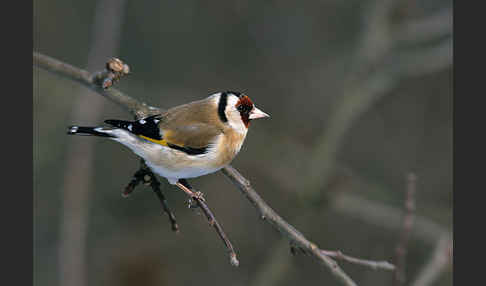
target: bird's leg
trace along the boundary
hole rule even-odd
[[[189,196],[194,199],[198,200],[205,201],[204,196],[203,198],[203,193],[198,191],[193,191],[192,188],[187,181],[188,180],[183,179],[179,179],[176,184],[176,186],[177,186],[182,190]]]

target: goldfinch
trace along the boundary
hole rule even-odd
[[[144,159],[148,167],[155,173],[167,179],[169,183],[175,185],[189,193],[185,186],[185,179],[197,177],[215,172],[229,164],[239,152],[245,139],[251,120],[270,116],[256,107],[248,96],[238,92],[228,91],[213,94],[204,99],[174,107],[162,114],[149,117],[134,121],[115,120],[111,119],[104,122],[110,126],[89,127],[73,126],[68,127],[68,134],[101,136],[118,142],[129,148],[137,155]]]

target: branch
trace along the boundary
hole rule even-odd
[[[229,178],[232,183],[237,186],[241,193],[253,204],[260,214],[261,218],[263,219],[276,229],[292,244],[302,249],[311,254],[335,276],[343,285],[357,285],[339,266],[336,262],[323,252],[317,245],[310,241],[296,229],[276,213],[258,194],[252,187],[249,181],[240,174],[237,170],[229,165],[221,170],[224,175]],[[72,80],[76,81],[107,98],[115,102],[124,108],[137,118],[141,118],[147,116],[160,113],[161,109],[149,106],[134,99],[124,94],[113,88],[105,90],[97,85],[93,75],[86,71],[77,68],[41,54],[33,52],[34,65]]]
[[[116,103],[130,113],[137,119],[152,115],[159,114],[161,110],[159,108],[153,107],[132,98],[113,88],[107,89],[106,90],[97,84],[99,73],[90,74],[88,71],[80,69],[55,59],[33,51],[33,65],[61,76],[75,81]]]
[[[193,194],[190,198],[196,201],[198,207],[202,209],[210,225],[214,227],[217,233],[223,241],[229,253],[231,266],[238,266],[239,264],[236,254],[232,245],[221,226],[212,212],[200,194],[201,197],[196,196],[195,194],[199,193],[194,190],[185,179],[180,179],[179,182],[189,189]]]
[[[341,260],[351,263],[369,267],[375,270],[379,269],[392,271],[396,269],[396,267],[392,264],[386,261],[380,261],[368,260],[357,258],[343,254],[341,251],[337,250],[338,251],[333,251],[321,250],[322,253],[328,256]]]

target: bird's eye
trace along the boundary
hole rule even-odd
[[[241,113],[249,113],[252,109],[254,107],[242,104],[237,106],[237,110]]]

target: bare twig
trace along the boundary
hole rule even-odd
[[[440,238],[432,255],[430,259],[420,272],[413,283],[410,284],[413,286],[426,286],[431,285],[439,278],[442,273],[446,270],[447,266],[451,264],[453,253],[453,242],[450,236],[446,235]]]
[[[231,243],[227,237],[224,231],[212,212],[207,205],[204,199],[202,199],[196,196],[191,196],[191,199],[194,199],[199,207],[201,208],[205,215],[210,225],[214,227],[217,233],[223,241],[229,253],[230,259],[230,263],[234,266],[238,266],[239,262],[237,258],[236,253]],[[181,179],[178,181],[194,193],[197,193],[190,185],[185,179]]]
[[[407,249],[408,243],[412,229],[414,221],[415,202],[416,182],[416,174],[410,173],[407,177],[407,184],[405,204],[405,208],[406,212],[403,221],[402,226],[402,230],[396,250],[396,269],[394,277],[394,285],[403,285],[405,282],[405,269]]]
[[[392,264],[386,261],[380,261],[368,260],[357,258],[343,254],[340,250],[336,251],[321,250],[321,252],[325,255],[341,260],[351,263],[369,267],[375,270],[381,269],[384,270],[388,270],[392,271],[395,270],[395,266]]]
[[[132,179],[122,193],[122,197],[128,197],[134,189],[140,182],[144,182],[144,184],[149,184],[161,203],[164,211],[168,216],[173,231],[179,232],[179,228],[175,216],[169,207],[167,201],[160,188],[160,183],[156,177],[153,173],[148,167],[145,163],[143,159],[141,159],[141,164],[140,168],[134,175]]]
[[[168,216],[172,226],[172,230],[178,232],[178,226],[176,222],[175,215],[170,211],[165,197],[160,190],[160,183],[152,172],[145,163],[143,159],[141,159],[141,167],[134,175],[132,179],[123,192],[121,196],[127,197],[141,181],[142,183],[149,184],[157,195],[164,209]],[[205,200],[189,194],[190,198],[196,201],[197,206],[201,208],[203,212],[206,216],[210,225],[213,226],[220,237],[223,241],[229,253],[230,259],[230,263],[235,266],[240,265],[232,245],[224,231],[214,215],[206,203]],[[193,193],[197,193],[195,191],[186,180],[182,179],[178,181],[181,183]]]
[[[33,52],[33,64],[38,67],[75,81],[116,103],[130,113],[137,119],[161,113],[161,109],[150,106],[124,94],[114,88],[104,89],[97,82],[97,77],[99,77],[99,73],[94,73],[92,74],[85,70],[80,69],[51,57],[35,52]]]

